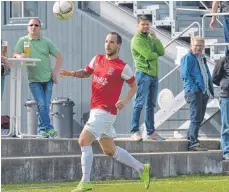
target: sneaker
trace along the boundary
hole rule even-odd
[[[223,160],[229,160],[229,156],[225,156],[224,155]]]
[[[78,185],[76,189],[70,192],[83,192],[92,190],[92,184],[88,183],[85,183],[81,181]]]
[[[149,164],[144,164],[144,169],[142,173],[140,174],[140,178],[144,181],[145,187],[145,189],[148,189],[150,185],[150,173],[151,165]]]
[[[46,132],[42,130],[40,131],[39,131],[38,135],[41,136],[43,136],[45,138],[49,138],[49,134]]]
[[[141,133],[133,133],[131,137],[134,141],[141,141],[142,139],[142,138],[140,134]]]
[[[49,136],[53,138],[55,138],[58,134],[58,132],[53,129],[50,129],[48,132]]]
[[[165,138],[160,136],[159,134],[155,133],[154,133],[150,135],[147,135],[146,139],[145,137],[144,140],[149,140],[160,141],[167,140]]]
[[[189,148],[189,151],[208,151],[208,149],[206,148],[202,148],[199,146],[196,146]]]

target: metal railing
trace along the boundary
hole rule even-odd
[[[164,46],[164,50],[165,49],[170,45],[177,39],[181,36],[192,27],[192,26],[197,25],[199,30],[199,36],[201,36],[201,27],[199,22],[194,22],[188,26],[185,30],[178,35],[168,43]],[[159,83],[165,79],[166,78],[172,73],[180,67],[180,65],[177,66],[172,70],[164,76],[159,80]]]
[[[177,39],[190,29],[192,26],[197,25],[198,27],[199,32],[199,36],[201,36],[201,27],[199,22],[194,22],[188,26],[185,30],[178,35],[167,44],[163,47],[166,48],[171,44]]]

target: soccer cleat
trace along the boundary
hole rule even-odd
[[[50,129],[48,132],[49,136],[53,138],[55,138],[58,134],[58,132],[53,129]]]
[[[140,174],[140,178],[144,181],[145,185],[145,189],[148,189],[150,185],[150,173],[151,165],[149,164],[144,164],[144,169],[142,173]]]
[[[76,189],[70,192],[83,192],[92,190],[92,184],[88,183],[85,183],[81,181],[78,185]]]

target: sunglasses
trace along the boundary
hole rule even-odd
[[[27,26],[33,27],[31,26],[39,27],[41,25],[35,24],[31,24]]]

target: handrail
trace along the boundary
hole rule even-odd
[[[203,12],[208,12],[208,10],[192,9],[182,8],[177,8],[175,9],[179,11],[180,10],[192,11]]]
[[[222,46],[229,45],[229,43],[208,43],[210,44],[206,44],[206,46]]]
[[[163,2],[169,6],[169,3],[166,1]]]
[[[164,46],[164,50],[165,49],[171,44],[178,38],[181,36],[187,31],[194,25],[198,25],[199,32],[199,36],[201,36],[201,27],[199,22],[194,22],[188,26],[183,32],[178,35],[167,44]],[[164,76],[159,80],[159,83],[162,81],[174,71],[180,67],[180,65],[179,65],[176,67]]]
[[[182,65],[180,64],[172,70],[163,77],[158,81],[159,83],[165,79],[167,77],[174,71],[180,67]]]
[[[202,18],[202,37],[205,38],[205,29],[204,31],[205,27],[205,19],[204,21],[205,17],[210,16],[218,16],[219,15],[220,16],[229,15],[229,13],[211,13],[209,14],[204,14]]]
[[[206,9],[210,12],[208,13],[212,13],[212,11],[201,1],[199,1],[205,8]],[[221,26],[223,26],[223,25],[217,17],[216,19]]]
[[[166,48],[178,38],[191,28],[193,25],[198,25],[199,32],[199,36],[201,36],[201,27],[199,22],[194,22],[188,26],[185,30],[178,35],[167,44],[164,46],[164,50]]]

